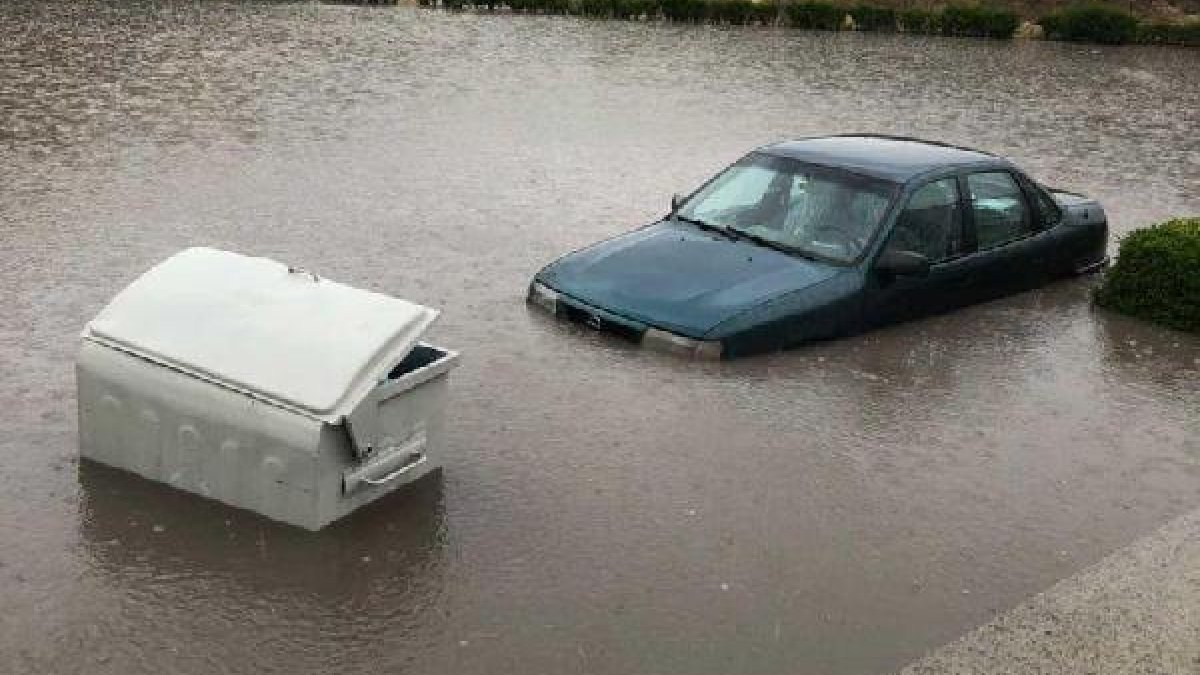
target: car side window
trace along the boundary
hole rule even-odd
[[[952,177],[929,183],[915,191],[898,217],[887,248],[919,253],[934,263],[958,256],[963,252],[962,219],[956,179]]]
[[[1033,219],[1019,186],[1011,174],[1001,171],[968,174],[966,180],[979,250],[992,248],[1028,235],[1035,230]]]
[[[1023,178],[1022,183],[1031,199],[1035,217],[1037,218],[1036,227],[1046,227],[1056,225],[1061,218],[1061,210],[1046,190],[1027,178]]]

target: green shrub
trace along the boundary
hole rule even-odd
[[[898,23],[900,28],[906,32],[932,34],[941,33],[941,15],[932,11],[918,8],[902,9],[898,15]]]
[[[845,10],[831,3],[818,0],[809,2],[797,2],[787,6],[786,16],[789,25],[796,28],[827,30],[839,30],[846,14]]]
[[[508,6],[513,12],[522,13],[557,13],[554,8],[554,4],[555,0],[506,0]],[[566,1],[562,0],[562,5],[565,9]]]
[[[576,12],[584,16],[603,18],[613,17],[615,10],[615,4],[614,0],[579,0]]]
[[[1200,333],[1200,218],[1170,220],[1149,228],[1133,231],[1121,241],[1117,261],[1109,271],[1102,286],[1097,290],[1096,300],[1101,306],[1177,329]]]
[[[1173,30],[1169,33],[1170,37],[1169,41],[1173,44],[1178,44],[1192,46],[1200,46],[1200,19],[1195,19],[1183,24],[1177,24]]]
[[[864,2],[849,7],[822,0],[802,0],[780,6],[780,0],[417,0],[423,6],[439,6],[448,10],[460,10],[466,7],[493,9],[506,5],[515,13],[573,14],[599,18],[637,19],[643,17],[693,23],[707,22],[740,25],[781,23],[798,29],[841,30],[848,14],[858,29],[876,31],[900,30],[915,33],[1005,38],[1011,37],[1019,24],[1019,15],[1009,11],[973,4],[950,4],[940,11],[915,8],[897,10]],[[1120,9],[1093,1],[1088,4],[1077,5],[1040,19],[1048,38],[1116,44],[1133,41],[1159,44],[1200,45],[1200,22],[1139,24],[1135,18]]]
[[[1200,20],[1195,20],[1181,24],[1163,23],[1148,23],[1139,25],[1136,38],[1138,42],[1156,44],[1173,44],[1189,46],[1200,46]]]
[[[776,2],[767,1],[751,2],[750,17],[753,21],[762,25],[774,25],[778,20],[779,12],[779,8]]]
[[[745,24],[748,13],[749,0],[709,0],[707,17],[711,23]]]
[[[614,0],[613,7],[614,16],[618,18],[629,20],[636,20],[643,16],[652,16],[658,13],[657,3],[652,0]]]
[[[848,11],[854,21],[857,28],[861,30],[882,31],[894,31],[897,26],[897,15],[893,8],[862,4],[853,7]]]
[[[1172,24],[1164,23],[1143,23],[1138,26],[1136,36],[1138,42],[1156,44],[1170,44],[1169,38],[1174,27]]]
[[[1133,41],[1138,35],[1138,20],[1126,11],[1109,5],[1095,2],[1077,5],[1044,17],[1040,21],[1048,37],[1062,40],[1092,42],[1107,44],[1119,44]]]
[[[661,0],[661,8],[664,18],[672,21],[687,22],[698,22],[704,19],[707,13],[706,1],[702,0]]]
[[[1002,38],[1011,38],[1020,21],[1019,16],[1011,11],[972,5],[961,5],[951,4],[943,9],[941,19],[941,32],[947,35]]]
[[[539,11],[546,14],[569,14],[571,10],[570,0],[530,0],[535,6],[527,11]]]
[[[736,25],[746,25],[758,23],[767,24],[774,23],[777,12],[776,6],[770,2],[756,2],[752,0],[709,0],[707,18],[714,23],[726,23]]]

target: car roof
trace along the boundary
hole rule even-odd
[[[1008,161],[986,152],[937,142],[905,137],[868,134],[849,134],[808,138],[786,141],[762,147],[758,151],[818,165],[842,169],[895,182],[902,183],[934,170],[958,166],[981,166],[1012,167]]]

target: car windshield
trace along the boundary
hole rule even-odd
[[[750,236],[766,244],[798,253],[846,263],[856,259],[870,240],[899,187],[894,183],[762,153],[752,153],[724,171],[689,198],[677,212],[677,217]]]

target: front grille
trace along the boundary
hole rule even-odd
[[[645,329],[624,324],[610,319],[600,313],[559,300],[560,313],[571,322],[602,332],[609,333],[633,342],[640,342]]]

